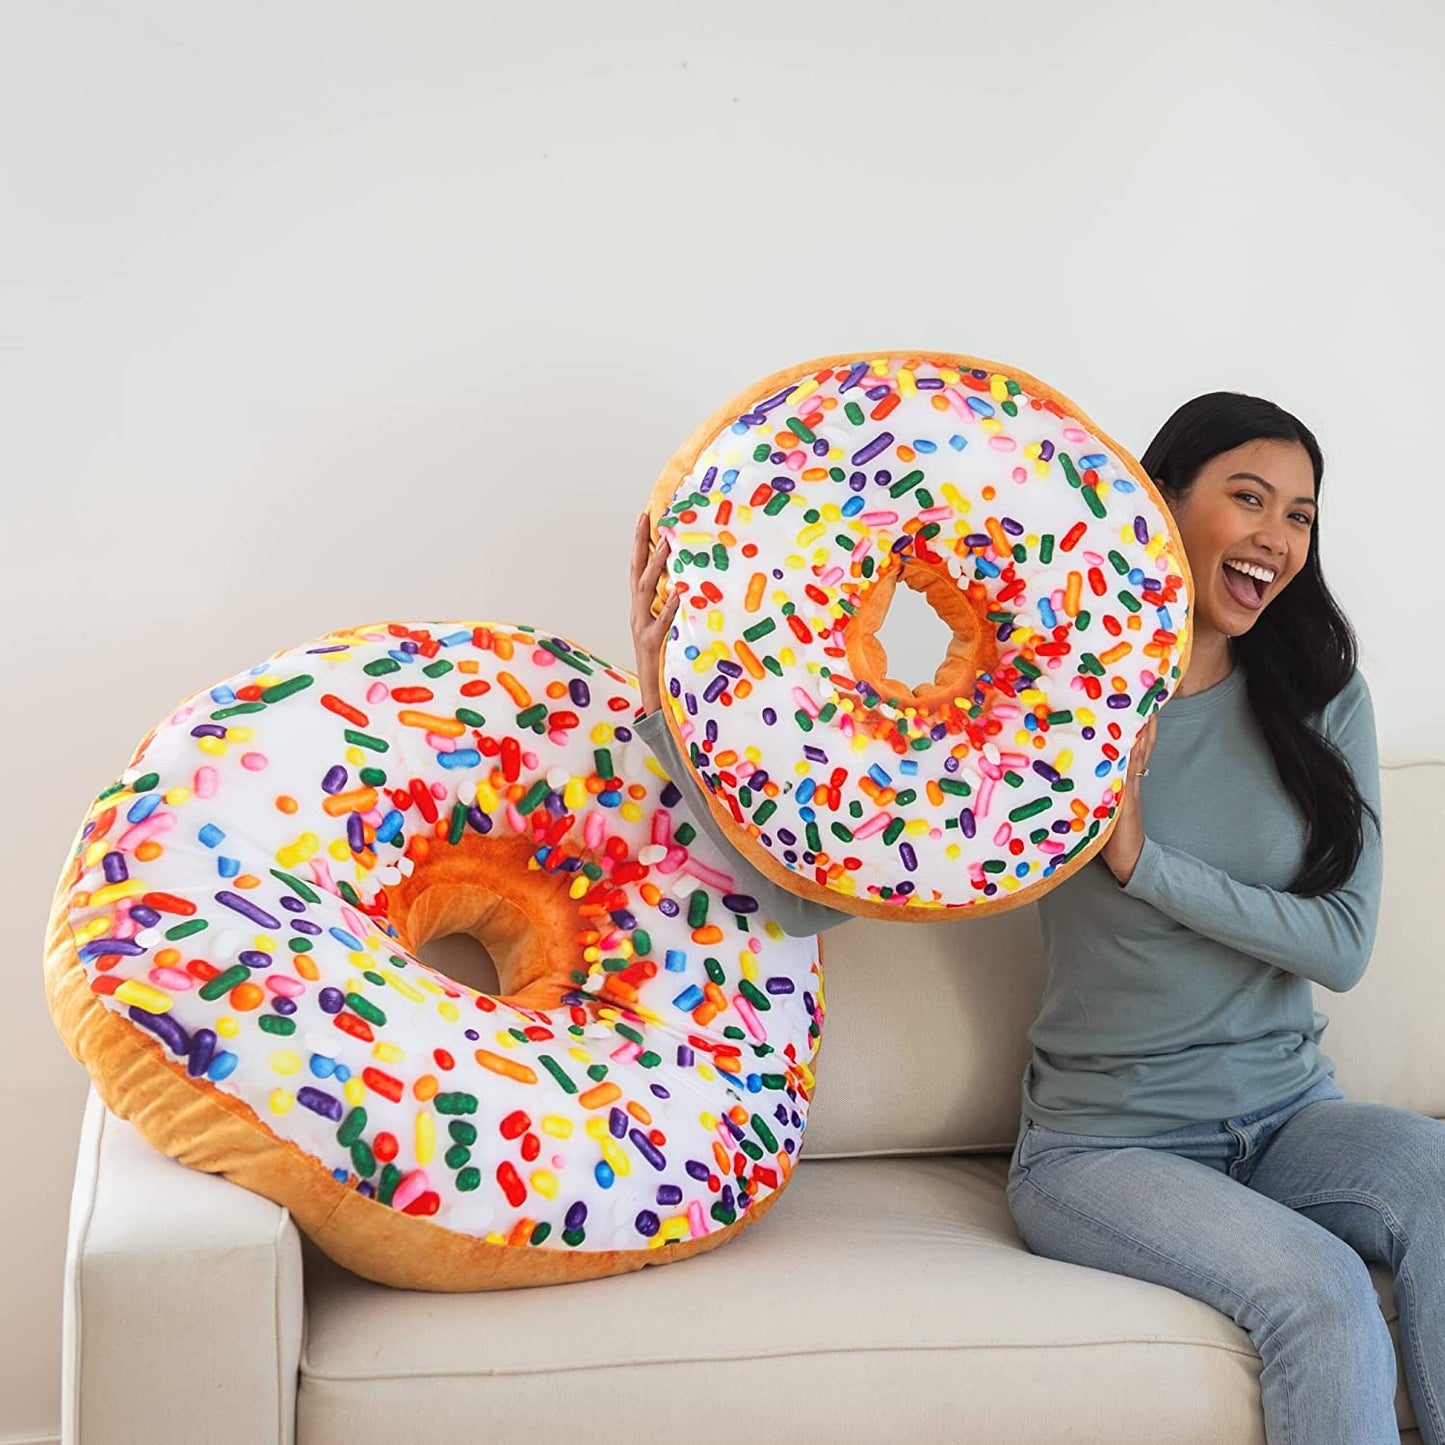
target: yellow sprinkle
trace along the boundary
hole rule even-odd
[[[445,1021],[455,1023],[459,1017],[459,1012],[455,1004],[448,1000],[443,1000],[437,1004],[437,1012]]]
[[[286,1114],[294,1104],[294,1095],[285,1089],[278,1088],[272,1091],[269,1100],[269,1106],[272,1113],[278,1116]]]
[[[405,1051],[395,1044],[384,1042],[376,1042],[372,1051],[372,1057],[381,1062],[394,1063],[402,1062],[405,1058]]]
[[[421,991],[391,969],[376,964],[377,969],[391,986],[404,996],[415,1002],[424,1002],[425,998]]]
[[[91,904],[95,906],[103,906],[120,899],[134,896],[146,892],[146,886],[141,880],[132,878],[120,882],[103,886],[91,894]]]
[[[435,1146],[435,1130],[432,1115],[429,1110],[422,1110],[416,1115],[415,1132],[415,1152],[418,1165],[423,1167],[430,1162],[434,1154]]]
[[[354,1107],[361,1107],[366,1101],[366,1088],[360,1076],[352,1076],[343,1086],[342,1092],[347,1103]]]
[[[285,1075],[298,1073],[302,1066],[301,1058],[292,1050],[280,1050],[271,1054],[270,1059],[271,1067],[275,1072]]]
[[[553,1115],[545,1115],[541,1121],[541,1127],[544,1133],[552,1137],[565,1140],[571,1137],[574,1131],[573,1122],[565,1117]]]
[[[532,1173],[529,1180],[531,1187],[537,1192],[549,1199],[556,1198],[559,1188],[558,1181],[550,1171],[538,1170]]]
[[[227,1015],[216,1020],[215,1027],[217,1033],[223,1037],[232,1038],[237,1036],[240,1030],[239,1022],[232,1016]]]
[[[224,757],[228,749],[226,742],[222,739],[211,736],[206,736],[197,740],[197,747],[209,756]]]
[[[596,746],[606,745],[613,740],[615,731],[612,725],[607,723],[600,723],[593,727],[589,736],[590,741]]]
[[[113,996],[119,1001],[128,1005],[133,1005],[152,1015],[158,1015],[166,1012],[172,1007],[173,1001],[171,995],[159,989],[136,980],[126,980],[117,987]]]

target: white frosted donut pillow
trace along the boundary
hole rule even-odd
[[[669,463],[651,494],[651,518],[673,540],[667,583],[686,592],[660,662],[665,720],[738,848],[766,876],[799,895],[854,914],[921,922],[986,913],[1034,900],[1090,858],[1110,832],[1132,742],[1182,678],[1191,643],[1188,562],[1168,508],[1139,464],[1062,395],[1015,368],[951,354],[888,352],[823,358],[781,371],[748,388],[701,426]],[[877,632],[899,582],[923,594],[953,633],[933,680],[913,686],[890,675]]]
[[[153,730],[88,812],[57,890],[50,922],[46,988],[56,1026],[108,1105],[163,1152],[276,1200],[339,1263],[387,1285],[448,1291],[553,1283],[617,1273],[711,1249],[762,1215],[786,1186],[803,1137],[824,1008],[817,938],[791,938],[733,886],[727,862],[676,806],[680,792],[628,726],[640,698],[635,679],[564,639],[510,624],[381,623],[326,635],[194,695]],[[500,995],[478,992],[417,961],[427,938],[472,932],[496,961]]]

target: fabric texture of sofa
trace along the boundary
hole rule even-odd
[[[622,1441],[1068,1441],[1069,1445],[1265,1441],[1257,1355],[1245,1330],[1209,1306],[1162,1286],[1033,1256],[1018,1238],[1003,1192],[1019,1124],[1020,1086],[1045,967],[1033,908],[965,923],[906,927],[857,918],[824,936],[827,1013],[815,1100],[798,1172],[775,1210],[722,1249],[668,1266],[585,1283],[469,1295],[390,1291],[336,1267],[302,1238],[285,1210],[218,1177],[195,1173],[158,1154],[90,1094],[81,1135],[66,1264],[63,1439],[88,1445],[319,1445],[512,1439]],[[1445,1011],[1445,944],[1433,913],[1440,872],[1432,826],[1445,812],[1445,760],[1383,767],[1385,874],[1380,926],[1365,979],[1345,996],[1316,988],[1316,1005],[1332,1020],[1321,1041],[1347,1096],[1445,1116],[1445,1075],[1437,1032]],[[429,944],[427,960],[480,987],[488,978],[469,939]],[[1382,1310],[1399,1342],[1389,1272],[1372,1265]],[[1404,1441],[1420,1439],[1401,1375],[1396,1407]]]

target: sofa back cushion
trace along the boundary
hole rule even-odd
[[[1021,1081],[1032,1051],[1026,1035],[1039,1005],[1047,972],[1035,907],[1021,907],[1000,915],[944,924],[904,925],[857,918],[822,935],[827,1015],[803,1157],[807,1159],[929,1152],[1011,1152],[1017,1136]],[[1445,1016],[1445,916],[1436,912],[1445,884],[1437,827],[1445,812],[1445,760],[1383,766],[1384,879],[1380,921],[1370,965],[1357,988],[1339,995],[1315,985],[1315,1006],[1331,1020],[1320,1042],[1347,1097],[1445,1116],[1445,1063],[1441,1063],[1440,1028]]]

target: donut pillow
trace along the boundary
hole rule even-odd
[[[1013,367],[954,354],[886,352],[827,357],[782,370],[747,388],[705,422],[667,464],[650,497],[650,517],[673,544],[663,583],[685,593],[660,661],[663,714],[715,817],[741,853],[771,880],[799,895],[852,914],[919,923],[983,915],[1035,900],[1086,862],[1108,838],[1134,740],[1182,679],[1190,649],[1190,571],[1170,510],[1138,463],[1060,393]],[[891,675],[878,630],[900,583],[923,595],[952,634],[933,679],[912,682]]]
[[[519,625],[380,623],[325,635],[193,695],[156,727],[88,810],[53,898],[45,980],[54,1023],[108,1105],[162,1152],[280,1202],[323,1250],[356,1273],[392,1286],[453,1291],[556,1283],[618,1273],[711,1250],[766,1213],[787,1185],[803,1138],[824,1011],[818,939],[790,937],[732,882],[728,863],[677,807],[680,792],[628,725],[640,699],[635,679],[571,641]],[[497,966],[500,994],[477,992],[418,961],[423,942],[463,931],[483,942]]]

